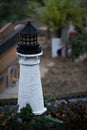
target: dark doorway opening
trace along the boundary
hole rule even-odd
[[[57,52],[58,56],[61,56],[62,54],[62,49],[58,49]]]

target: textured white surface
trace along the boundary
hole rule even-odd
[[[33,57],[20,56],[19,58],[20,68],[20,72],[19,87],[18,98],[19,112],[21,108],[25,107],[27,103],[30,104],[30,105],[32,109],[34,114],[36,115],[40,115],[46,111],[46,108],[44,107],[43,98],[43,94],[41,82],[40,73],[39,62],[40,64],[40,57],[39,57],[36,55]]]
[[[62,49],[63,45],[60,38],[52,38],[51,45],[52,49],[51,47],[52,51],[52,57],[54,57],[58,56],[57,51],[60,49]]]

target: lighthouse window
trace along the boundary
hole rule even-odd
[[[26,42],[26,44],[29,44],[29,42]]]
[[[24,40],[23,43],[24,44],[25,44]]]
[[[36,42],[37,38],[37,37],[35,37],[34,39]]]
[[[33,37],[32,39],[31,37],[31,41],[34,41]]]
[[[29,35],[26,35],[26,38],[29,38]]]
[[[23,41],[25,41],[25,38],[22,38]]]
[[[22,35],[22,38],[25,38],[25,35]]]
[[[33,35],[31,33],[31,38],[33,38]]]

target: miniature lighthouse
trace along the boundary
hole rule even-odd
[[[41,48],[39,44],[38,45],[37,35],[38,33],[36,29],[32,26],[30,22],[28,22],[25,26],[20,33],[20,42],[18,43],[17,52],[16,52],[19,58],[20,70],[19,86],[18,99],[19,111],[21,111],[19,110],[27,105],[25,104],[30,104],[31,107],[33,112],[35,115],[39,115],[43,114],[46,110],[45,106],[44,108],[43,94],[41,81],[40,72],[39,64],[40,62],[40,57],[42,54]]]

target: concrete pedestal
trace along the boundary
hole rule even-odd
[[[21,111],[19,110],[27,105],[25,104],[30,104],[31,107],[34,114],[36,115],[40,115],[46,111],[46,108],[44,107],[43,94],[41,82],[40,70],[39,66],[40,60],[40,56],[42,55],[42,51],[41,53],[32,55],[25,55],[18,53],[17,54],[19,58],[20,70],[19,86],[18,99],[19,111]]]

